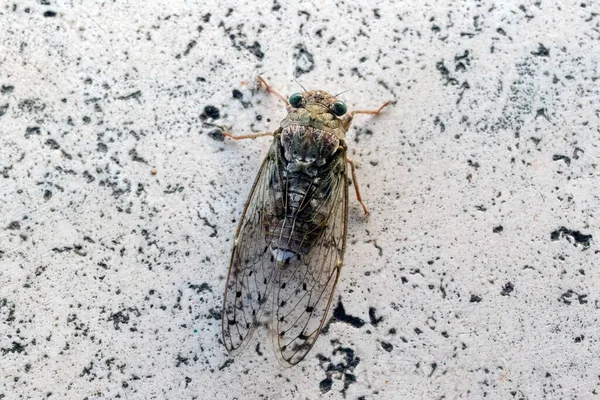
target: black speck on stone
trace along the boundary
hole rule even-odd
[[[10,93],[14,90],[14,86],[12,85],[2,85],[0,89],[0,93],[5,94]]]
[[[83,176],[88,184],[94,181],[95,179],[95,177],[91,175],[88,171],[84,171]]]
[[[333,314],[334,318],[339,321],[347,323],[356,328],[362,327],[365,323],[361,318],[352,316],[345,313],[345,310],[340,298],[336,307]]]
[[[208,13],[206,14],[202,17],[203,21],[203,22],[208,23],[210,21],[211,15],[212,14]]]
[[[212,290],[211,286],[207,283],[202,283],[201,285],[191,284],[190,282],[189,287],[189,288],[195,290],[196,294],[199,294],[206,291],[211,292],[212,292]]]
[[[385,351],[390,352],[393,350],[393,345],[390,343],[382,341],[381,344],[382,347]]]
[[[197,41],[193,40],[189,42],[186,48],[186,49],[183,54],[185,55],[183,56],[187,56],[193,48],[197,45]]]
[[[591,245],[592,235],[588,235],[584,234],[579,231],[569,229],[565,227],[561,227],[553,232],[552,231],[550,236],[552,241],[556,241],[563,237],[567,237],[567,240],[572,241],[574,246],[576,247],[580,244],[584,250],[588,249]]]
[[[50,146],[51,149],[55,150],[60,148],[60,146],[54,139],[50,138],[51,139],[46,140],[45,144],[49,146]]]
[[[39,127],[38,126],[34,126],[32,127],[27,127],[26,130],[25,134],[25,138],[28,138],[33,135],[41,135],[41,131]]]
[[[555,161],[563,160],[567,166],[569,166],[571,162],[571,158],[569,157],[568,156],[555,154],[552,158],[554,162]]]
[[[243,99],[243,93],[240,91],[236,89],[235,88],[232,92],[232,97],[239,100]]]
[[[503,286],[501,294],[503,296],[508,296],[512,291],[513,293],[514,288],[513,284],[510,282],[508,282]]]
[[[472,303],[477,303],[481,302],[482,298],[481,297],[477,295],[471,294],[470,301]]]
[[[218,119],[220,116],[220,112],[218,108],[214,106],[210,105],[209,105],[204,108],[204,114],[208,117],[214,119]]]
[[[502,225],[500,225],[495,227],[494,226],[493,231],[495,233],[501,233],[504,229]]]
[[[52,192],[49,190],[45,190],[43,196],[43,198],[47,201],[51,199],[52,197]]]
[[[377,317],[376,314],[376,310],[374,307],[370,307],[369,309],[369,313],[370,323],[374,326],[376,327],[383,319],[383,317]]]
[[[46,17],[54,17],[56,16],[56,12],[54,11],[48,11],[44,12],[43,16]]]
[[[7,229],[12,230],[19,230],[21,227],[20,223],[17,221],[13,221],[11,222],[10,222],[7,228]]]
[[[264,53],[261,50],[261,45],[256,40],[252,45],[248,46],[245,46],[245,48],[253,54],[259,59],[261,59],[264,57]]]
[[[330,391],[332,387],[333,382],[331,378],[330,377],[323,379],[319,384],[319,385],[321,392],[322,393],[326,393]]]
[[[313,56],[307,49],[304,44],[299,44],[294,47],[296,51],[293,56],[295,60],[296,65],[295,72],[295,77],[305,74],[313,70],[315,65]]]
[[[575,295],[577,297],[577,301],[582,305],[588,303],[587,294],[579,294],[570,289],[568,291],[562,294],[559,300],[565,304],[570,305],[573,303]]]
[[[208,136],[214,140],[223,142],[225,138],[225,137],[220,129],[215,129],[208,133]]]
[[[550,50],[547,48],[541,43],[539,43],[538,50],[534,52],[531,52],[532,55],[540,57],[549,57],[550,53]]]

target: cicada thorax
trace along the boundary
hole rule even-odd
[[[332,201],[334,201],[331,191],[335,181],[345,170],[345,143],[330,131],[309,126],[292,124],[282,128],[274,140],[278,148],[277,154],[279,170],[274,176],[273,182],[276,195],[271,207],[267,211],[264,225],[267,240],[274,258],[282,268],[295,258],[299,259],[308,254],[326,228]]]

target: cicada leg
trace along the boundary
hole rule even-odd
[[[353,119],[355,114],[365,114],[376,115],[380,114],[382,110],[390,104],[391,104],[391,101],[387,101],[380,107],[376,110],[357,110],[353,111],[342,118],[343,127],[347,130],[348,130]]]
[[[367,114],[378,115],[384,108],[390,104],[391,104],[391,101],[386,101],[379,109],[375,110],[356,110],[351,112],[352,117],[353,116],[356,114]]]
[[[355,168],[355,164],[354,161],[349,158],[345,159],[349,165],[350,164],[353,183],[355,190],[357,199],[363,208],[365,215],[369,214],[368,210],[362,199],[359,188],[356,176]]]
[[[285,103],[286,107],[287,108],[289,112],[290,106],[288,102],[288,101],[285,97],[275,90],[267,83],[265,79],[260,76],[258,76],[258,80],[264,85],[267,92],[273,94],[279,99]]]
[[[273,132],[267,132],[255,134],[241,135],[236,136],[226,131],[222,131],[221,134],[225,136],[235,140],[250,139],[254,139],[259,137],[268,136],[273,136]]]

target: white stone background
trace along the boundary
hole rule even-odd
[[[600,394],[600,340],[599,199],[600,9],[597,1],[301,1],[195,2],[173,1],[30,1],[1,1],[0,16],[0,399],[283,399],[347,398],[352,399],[589,399]],[[350,109],[373,108],[390,99],[395,103],[378,117],[359,116],[348,133],[351,156],[359,163],[358,178],[372,215],[365,219],[353,195],[350,200],[349,246],[334,305],[345,309],[346,318],[334,320],[305,360],[295,368],[282,368],[275,359],[266,328],[258,332],[244,354],[232,359],[220,343],[220,310],[233,234],[252,181],[269,145],[269,138],[241,142],[223,141],[206,122],[225,126],[236,134],[275,129],[286,112],[274,96],[252,89],[259,73],[285,95],[300,91],[296,79],[307,88],[341,92]],[[219,119],[201,118],[205,106],[218,107]]]

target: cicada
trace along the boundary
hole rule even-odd
[[[366,214],[367,210],[360,196],[353,161],[347,157],[346,135],[355,114],[379,114],[389,101],[376,110],[359,110],[348,113],[344,102],[321,90],[311,90],[293,94],[287,99],[271,88],[260,76],[259,82],[286,104],[287,114],[276,131],[235,137],[227,131],[222,134],[234,139],[244,139],[265,136],[273,136],[272,144],[261,166],[245,205],[236,234],[225,287],[222,320],[223,343],[231,355],[237,355],[244,349],[259,324],[268,302],[272,301],[272,338],[277,358],[281,364],[288,366],[300,363],[315,343],[324,324],[342,268],[346,244],[348,213],[348,164],[351,172],[356,195]]]

